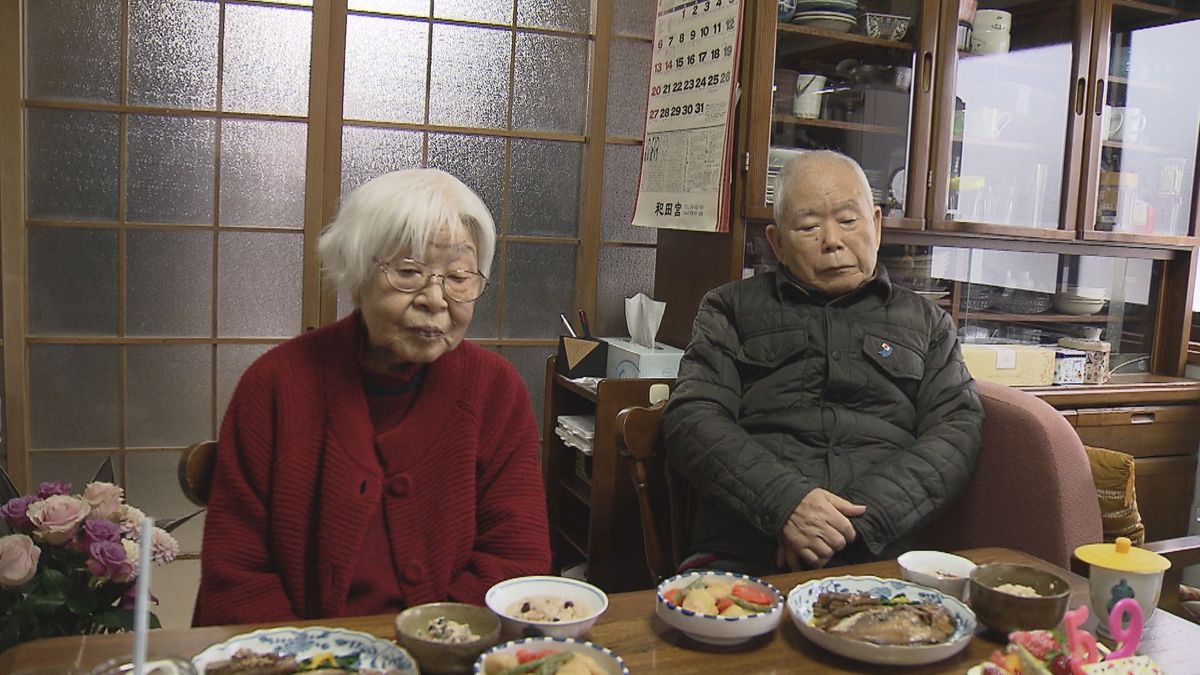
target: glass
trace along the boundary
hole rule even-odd
[[[513,139],[511,152],[508,233],[515,235],[574,237],[578,234],[579,199],[583,159],[583,144],[574,142],[525,139]]]
[[[647,38],[652,37],[654,31],[656,3],[639,0],[613,0],[613,25],[612,30],[614,34],[628,35]]]
[[[1193,200],[1197,127],[1200,122],[1200,101],[1193,96],[1179,96],[1179,92],[1200,82],[1200,61],[1186,57],[1200,38],[1200,19],[1186,20],[1148,8],[1134,8],[1114,4],[1108,54],[1108,84],[1100,117],[1092,116],[1100,141],[1099,179],[1094,227],[1097,231],[1177,236],[1190,235],[1189,217]]]
[[[564,244],[520,243],[508,242],[504,271],[504,301],[501,337],[555,339],[561,334],[560,312],[570,312],[576,305],[574,301],[574,283],[576,268],[577,247],[574,243]]]
[[[240,225],[299,229],[303,227],[307,124],[299,122],[227,119],[220,122],[222,130],[221,146],[220,223],[224,225]]]
[[[116,230],[95,228],[30,227],[27,235],[28,255],[29,335],[117,335],[118,285],[118,238]]]
[[[187,345],[130,345],[126,347],[125,441],[127,447],[183,447],[212,435],[212,349],[210,345],[191,344]],[[159,515],[182,515],[160,511]],[[148,513],[150,506],[138,504]]]
[[[637,192],[641,158],[641,145],[628,145],[606,144],[605,148],[601,220],[603,241],[631,241],[652,243],[656,241],[657,229],[650,227],[636,227],[631,224]]]
[[[275,345],[271,344],[218,344],[217,349],[217,410],[218,420],[223,415],[242,375],[247,368],[259,357]]]
[[[912,127],[917,96],[913,86],[919,24],[931,18],[921,15],[925,3],[915,0],[899,0],[866,4],[862,21],[851,11],[778,10],[776,17],[774,70],[770,95],[771,122],[768,131],[752,142],[762,149],[756,152],[764,181],[749,205],[761,208],[775,204],[777,175],[785,163],[808,149],[833,149],[854,158],[865,170],[873,202],[891,217],[920,217],[908,203],[905,186],[911,151]],[[873,17],[892,16],[884,23]]]
[[[427,167],[441,169],[453,175],[469,187],[484,201],[498,228],[500,224],[499,219],[502,213],[503,193],[503,181],[499,179],[504,173],[504,165],[506,141],[503,137],[440,133],[429,133]]]
[[[517,33],[514,74],[513,128],[582,134],[586,116],[588,57],[588,41],[583,38]]]
[[[554,353],[554,348],[546,346],[523,347],[503,346],[498,349],[499,354],[507,360],[515,367],[525,384],[526,394],[531,400],[533,414],[540,430],[544,414],[545,380],[546,358]]]
[[[121,31],[122,10],[120,0],[94,0],[86,2],[71,0],[38,0],[23,3],[25,12],[26,82],[29,97],[117,103],[119,99]]]
[[[653,247],[604,246],[600,249],[596,315],[592,329],[595,335],[626,335],[628,330],[625,314],[625,299],[640,293],[653,297],[656,253]]]
[[[424,122],[428,45],[430,28],[428,22],[351,14],[347,19],[345,79],[344,88],[344,117],[348,120],[371,120],[418,123]]]
[[[137,229],[126,232],[125,331],[130,336],[207,336],[212,334],[212,318],[213,234],[209,231],[196,231],[188,229],[149,230]]]
[[[580,32],[588,31],[590,20],[590,0],[517,0],[517,25]]]
[[[429,91],[429,120],[431,124],[466,127],[506,128],[507,124],[509,100],[509,70],[511,58],[511,33],[503,30],[454,25],[434,24],[432,31],[432,61]]]
[[[119,347],[112,345],[60,345],[34,344],[29,346],[30,434],[32,448],[116,448],[118,440],[118,365]],[[103,458],[91,464],[93,473]]]
[[[375,177],[394,170],[417,168],[421,167],[423,132],[373,127],[360,127],[345,125],[343,129],[341,188],[343,197],[357,187]]]
[[[980,7],[971,18],[969,37],[963,36],[957,52],[954,97],[943,104],[953,106],[944,215],[947,220],[1038,229],[1057,229],[1066,222],[1060,194],[1068,158],[1068,122],[1071,116],[1074,75],[1075,35],[1079,21],[1079,3],[1062,0],[1051,2],[1024,0],[1007,4],[1002,11]]]
[[[221,83],[222,109],[232,111],[300,115],[306,115],[308,111],[311,42],[312,38],[312,10],[235,4],[227,4],[225,12],[224,58]]]
[[[301,232],[266,233],[260,232],[224,232],[219,235],[217,307],[218,336],[292,337],[301,330],[301,313],[303,240]]]
[[[1152,346],[1163,262],[1152,260],[959,247],[883,245],[878,256],[893,283],[917,292],[949,313],[958,327],[960,343],[970,344],[1019,345],[1055,348],[1062,339],[1107,341],[1111,345],[1110,368],[1119,373],[1148,372]]]
[[[652,58],[652,46],[649,42],[615,37],[610,48],[606,121],[606,135],[611,136],[641,139],[645,128],[648,82],[647,74],[650,70]]]
[[[129,75],[129,101],[134,104],[211,110],[216,107],[219,27],[220,6],[216,3],[194,0],[132,0],[130,4]]]
[[[433,7],[433,14],[435,18],[505,25],[511,25],[513,21],[513,2],[481,2],[477,0],[434,0]]]
[[[99,220],[116,221],[118,217],[118,156],[119,121],[116,113],[69,110],[30,108],[26,112],[27,136],[28,218],[36,219]]]
[[[212,119],[171,116],[129,115],[127,141],[126,221],[133,222],[212,224],[213,220],[213,206],[215,185],[216,121]]]
[[[368,11],[380,13],[400,14],[426,17],[430,15],[431,0],[350,0],[347,7],[351,11]]]
[[[407,258],[394,263],[375,258],[374,261],[383,273],[389,285],[396,291],[407,293],[415,293],[427,287],[431,279],[437,277],[445,297],[456,302],[465,303],[471,302],[482,296],[488,284],[487,278],[480,272],[460,269],[448,270],[443,273],[434,273],[430,267],[419,261]]]

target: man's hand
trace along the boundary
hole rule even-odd
[[[866,513],[866,506],[852,503],[824,489],[816,488],[808,493],[789,517],[781,533],[781,543],[777,557],[777,564],[793,570],[823,567],[833,555],[855,540],[856,534],[849,518]]]

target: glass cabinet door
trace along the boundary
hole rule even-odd
[[[1196,198],[1194,192],[1198,132],[1200,128],[1200,59],[1194,55],[1200,40],[1200,8],[1180,9],[1175,2],[1154,3],[1111,0],[1101,7],[1096,53],[1097,91],[1090,113],[1089,146],[1091,171],[1083,203],[1085,236],[1095,239],[1148,241],[1166,243],[1192,235],[1190,223]]]
[[[888,227],[921,228],[924,209],[924,190],[908,190],[909,184],[925,174],[927,152],[919,152],[920,166],[915,166],[913,148],[927,146],[932,96],[932,45],[936,32],[937,2],[932,0],[780,0],[760,5],[760,11],[777,10],[771,22],[759,17],[755,27],[764,28],[749,58],[754,60],[752,117],[745,216],[770,220],[777,174],[787,160],[809,149],[835,149],[857,159],[865,169],[875,203],[883,208]]]
[[[936,164],[930,178],[932,228],[996,234],[1016,234],[1044,238],[1067,239],[1076,237],[1077,199],[1088,88],[1086,78],[1094,6],[1089,0],[961,0],[944,3],[939,38],[939,86],[934,138]]]

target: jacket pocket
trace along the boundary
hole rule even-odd
[[[744,365],[770,369],[774,369],[805,349],[808,341],[805,332],[797,330],[777,330],[755,334],[742,339],[735,356],[738,362]]]
[[[921,353],[887,338],[868,333],[864,338],[863,347],[864,355],[892,378],[914,380],[922,380],[924,373],[924,359]]]

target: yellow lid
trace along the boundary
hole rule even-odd
[[[1156,553],[1132,546],[1129,538],[1119,536],[1114,543],[1104,543],[1083,545],[1075,548],[1075,556],[1082,561],[1095,566],[1119,571],[1135,573],[1152,573],[1164,571],[1172,565],[1168,559]]]

